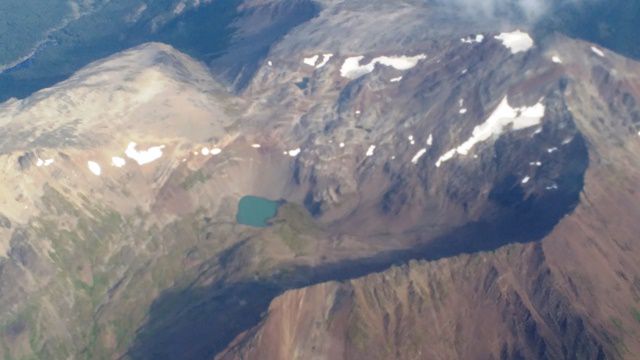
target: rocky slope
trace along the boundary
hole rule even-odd
[[[67,80],[24,99],[0,104],[0,163],[2,167],[0,225],[0,358],[130,358],[135,359],[280,358],[390,358],[482,356],[488,358],[633,358],[637,351],[638,311],[637,218],[640,136],[638,64],[608,51],[559,36],[540,42],[512,26],[451,15],[448,7],[416,1],[251,2],[241,4],[247,20],[274,16],[259,28],[251,20],[236,22],[238,33],[227,53],[203,64],[163,43],[145,44],[88,65]],[[287,200],[269,228],[251,228],[235,223],[236,205],[244,194]],[[276,20],[291,12],[301,15],[290,22]],[[266,37],[260,29],[280,29]]]
[[[330,282],[287,292],[273,301],[263,321],[257,326],[238,337],[230,347],[216,358],[223,359],[472,359],[575,359],[636,358],[640,352],[638,306],[640,290],[638,286],[637,241],[638,195],[629,168],[606,164],[594,154],[593,170],[588,171],[585,189],[581,196],[581,203],[573,214],[564,218],[551,234],[539,243],[510,245],[495,251],[455,257],[432,262],[416,261],[372,275],[344,282]]]
[[[566,39],[555,39],[545,51],[559,67],[544,74],[544,83],[555,77],[566,106],[566,117],[570,118],[588,148],[588,166],[578,206],[537,243],[508,245],[496,251],[454,257],[433,262],[417,261],[376,274],[344,282],[331,282],[287,292],[272,302],[264,320],[257,326],[238,337],[217,359],[278,359],[313,358],[317,359],[476,358],[574,359],[635,358],[640,354],[638,306],[638,225],[636,220],[640,214],[636,185],[639,174],[638,146],[638,64],[613,54],[604,54],[585,44]],[[574,152],[562,167],[575,166],[579,161]],[[501,156],[499,140],[491,151],[493,159]],[[523,160],[535,152],[529,147],[525,153],[514,156]],[[481,232],[474,235],[477,240],[492,236]],[[519,221],[514,226],[527,227],[527,222]],[[531,89],[521,82],[517,87]],[[566,146],[568,141],[559,139]]]

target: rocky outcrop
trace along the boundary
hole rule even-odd
[[[442,359],[600,359],[617,357],[616,350],[607,332],[596,330],[555,284],[554,275],[546,265],[541,245],[527,246],[512,246],[492,254],[480,254],[433,262],[416,262],[345,283],[328,283],[289,292],[274,300],[263,323],[237,339],[230,349],[219,355],[217,359],[408,359],[419,358]]]
[[[638,348],[634,315],[638,307],[637,229],[638,130],[634,115],[638,109],[638,64],[586,43],[560,37],[536,44],[524,30],[501,34],[494,24],[452,17],[421,1],[246,1],[238,11],[252,21],[236,20],[230,51],[205,65],[165,44],[148,43],[91,64],[64,81],[24,99],[0,103],[0,188],[2,211],[12,225],[0,229],[0,331],[0,357],[73,358],[191,359],[248,357],[295,358],[467,358],[486,353],[487,358],[632,358]],[[256,229],[235,223],[236,202],[246,194],[286,201],[270,227]],[[238,86],[231,92],[214,78],[224,78]],[[507,38],[524,40],[515,52]]]
[[[372,359],[409,359],[413,358],[456,359],[482,358],[497,359],[635,359],[640,348],[636,334],[640,324],[634,316],[638,308],[637,284],[638,267],[634,260],[639,247],[635,238],[638,194],[628,195],[633,186],[624,176],[613,178],[601,172],[597,164],[588,174],[582,202],[573,214],[566,217],[542,242],[533,244],[512,244],[495,251],[462,256],[430,262],[416,261],[372,275],[343,282],[330,282],[287,292],[274,300],[261,323],[238,337],[217,359]]]
[[[640,344],[635,334],[639,331],[637,283],[639,268],[636,259],[640,250],[636,235],[640,229],[636,219],[640,216],[639,195],[635,188],[640,169],[635,153],[640,145],[637,136],[638,128],[633,125],[634,99],[638,97],[638,78],[614,76],[601,65],[585,60],[568,70],[563,86],[566,99],[565,118],[571,118],[588,149],[589,163],[577,207],[563,218],[539,243],[508,245],[497,250],[433,261],[416,261],[372,275],[343,282],[330,282],[287,292],[273,301],[260,324],[236,338],[231,346],[216,358],[223,359],[304,359],[400,359],[421,358],[464,359],[475,358],[498,359],[635,359],[640,353]],[[508,207],[523,194],[513,182],[500,181],[491,196]],[[632,74],[639,65],[614,56],[603,60],[610,67],[620,67],[625,74]],[[562,40],[565,53],[581,51],[583,45]],[[514,226],[527,227],[527,223],[518,221]],[[495,151],[500,152],[500,140]],[[561,186],[571,186],[569,180]]]

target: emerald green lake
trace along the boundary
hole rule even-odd
[[[276,215],[279,206],[282,202],[269,200],[267,199],[255,196],[244,196],[239,201],[236,219],[239,224],[247,225],[255,227],[264,227],[268,226],[268,221]]]

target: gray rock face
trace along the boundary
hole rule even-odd
[[[31,166],[35,158],[35,155],[31,152],[27,152],[19,157],[18,160],[18,164],[19,168],[23,171],[28,170]]]
[[[1,214],[0,215],[0,227],[2,227],[6,229],[10,229],[12,225],[10,219],[5,216]]]

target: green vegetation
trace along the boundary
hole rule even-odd
[[[5,339],[2,345],[4,349],[5,358],[28,359],[40,359],[42,354],[39,336],[39,326],[38,322],[39,316],[39,309],[31,302],[27,302],[22,305],[16,314],[4,320],[0,328],[0,333],[5,334]],[[28,345],[33,354],[30,355],[22,353],[28,349],[17,349],[12,347],[12,343],[6,340],[11,339],[21,342],[18,338],[23,338],[28,335]]]
[[[611,317],[610,320],[615,327],[621,332],[624,332],[624,328],[620,319],[615,317]]]
[[[273,222],[275,229],[275,233],[284,243],[289,249],[297,255],[303,254],[309,245],[309,236],[319,232],[320,229],[306,209],[300,205],[292,203],[286,203],[279,208],[277,217]]]
[[[185,190],[189,190],[193,188],[196,184],[206,182],[212,176],[208,175],[205,175],[202,171],[201,169],[200,169],[188,175],[181,184],[181,187]]]
[[[34,218],[24,232],[24,242],[37,241],[50,247],[42,261],[43,265],[53,270],[49,279],[43,278],[43,287],[31,295],[32,305],[25,304],[12,315],[0,315],[0,351],[0,358],[33,359],[60,359],[74,357],[81,359],[107,359],[116,351],[126,350],[136,336],[136,330],[142,324],[156,294],[168,288],[181,288],[192,284],[202,260],[211,259],[225,246],[224,240],[230,230],[217,224],[215,229],[216,241],[201,242],[200,235],[212,230],[204,219],[208,214],[201,210],[167,224],[146,225],[147,214],[141,209],[129,216],[125,216],[85,196],[72,197],[50,186],[45,186],[42,201],[46,210],[45,215]],[[17,334],[24,334],[19,341],[27,345],[17,346],[8,334],[7,329]],[[57,316],[69,322],[67,327],[52,327]],[[57,314],[51,315],[43,304],[50,304]],[[112,301],[118,301],[118,307],[108,306]],[[179,307],[185,304],[177,303],[169,305]]]
[[[68,308],[62,304],[56,305],[59,316],[69,320],[71,324],[86,324],[86,326],[71,326],[67,329],[74,342],[67,343],[69,338],[62,334],[58,336],[38,329],[47,329],[48,320],[37,314],[39,310],[22,310],[23,316],[32,354],[38,359],[53,358],[67,358],[75,352],[73,348],[84,348],[80,358],[104,358],[100,354],[106,353],[100,341],[101,328],[95,317],[95,312],[105,301],[108,291],[113,284],[117,273],[106,266],[110,259],[110,247],[125,240],[137,232],[129,227],[129,223],[117,212],[84,199],[81,206],[74,204],[72,200],[50,186],[45,186],[42,200],[48,214],[33,219],[25,233],[25,241],[36,239],[41,242],[48,242],[52,248],[48,253],[56,271],[47,286],[40,291],[38,296],[33,296],[34,301],[51,301],[55,303],[58,299],[68,296],[69,285],[73,285],[73,309]],[[20,358],[24,358],[25,354],[19,354]],[[37,305],[32,309],[40,309]],[[5,342],[3,346],[11,346]]]
[[[67,280],[78,290],[74,292],[74,308],[64,316],[73,321],[85,323],[89,326],[70,329],[74,338],[82,339],[84,350],[82,354],[85,358],[100,358],[98,354],[101,347],[99,341],[99,326],[97,322],[90,322],[97,308],[105,301],[105,297],[112,283],[114,274],[106,271],[104,265],[109,259],[109,245],[125,238],[127,230],[121,215],[113,210],[90,204],[85,199],[82,207],[77,206],[55,189],[47,186],[42,200],[51,215],[34,219],[29,230],[35,238],[49,241],[53,250],[48,253],[59,269],[59,273],[54,277],[52,282],[43,295],[52,298],[66,286]],[[41,334],[30,329],[32,350],[38,354],[38,358],[64,358],[69,356],[69,351],[63,341],[51,341],[50,334]],[[45,339],[43,345],[37,346]]]
[[[47,184],[43,187],[44,193],[42,200],[43,204],[48,211],[53,214],[57,215],[61,215],[65,214],[70,215],[77,217],[80,215],[76,206],[71,203],[65,196]]]
[[[296,254],[300,254],[306,249],[306,244],[302,237],[300,233],[286,223],[279,226],[277,234],[280,238],[290,250]]]
[[[634,308],[632,308],[632,313],[636,321],[640,323],[640,309]]]

